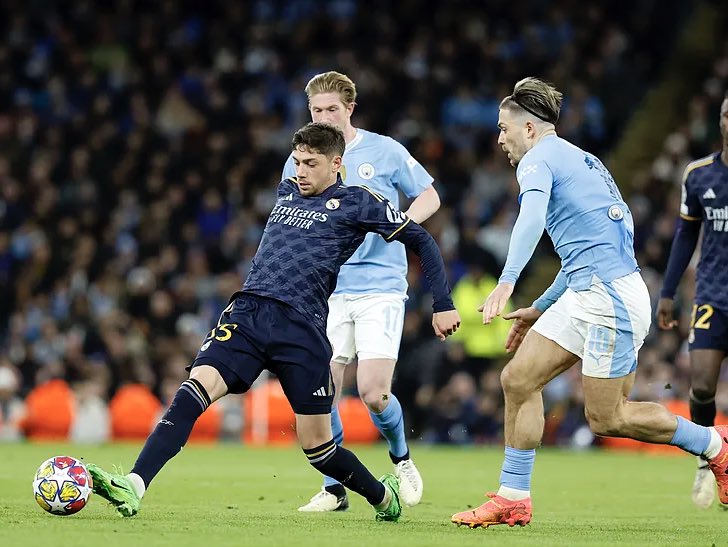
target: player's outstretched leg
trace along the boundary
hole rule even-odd
[[[193,376],[182,384],[177,392],[171,405],[147,440],[131,472],[127,475],[108,472],[94,464],[89,464],[88,469],[93,479],[93,491],[114,505],[119,513],[125,517],[131,517],[139,511],[142,497],[150,483],[165,464],[180,451],[187,441],[196,420],[211,403],[210,395],[197,376],[204,381],[205,370],[216,378],[212,383],[204,382],[214,387],[216,400],[225,393],[224,383],[215,369],[208,366],[193,368]]]
[[[311,465],[325,475],[332,477],[351,490],[361,495],[375,508],[377,521],[397,521],[401,514],[401,505],[399,495],[399,481],[393,474],[385,474],[378,482],[374,477],[353,453],[335,443],[332,439],[327,442],[309,449],[303,449]]]
[[[404,418],[400,402],[393,393],[388,393],[384,402],[386,406],[379,413],[369,409],[372,420],[387,441],[389,448],[389,455],[394,467],[394,473],[400,481],[400,494],[403,502],[410,507],[417,505],[421,501],[423,490],[423,483],[422,478],[410,455],[405,435]]]
[[[423,490],[423,482],[420,473],[412,460],[406,439],[403,413],[401,405],[397,398],[391,391],[391,386],[396,360],[387,358],[361,358],[361,353],[357,371],[357,384],[361,399],[368,408],[372,421],[388,443],[389,455],[394,467],[394,474],[400,479],[400,494],[403,502],[408,506],[415,506],[421,501]]]
[[[129,478],[120,473],[107,472],[95,464],[89,463],[87,468],[93,479],[93,491],[97,494],[105,499],[115,506],[117,511],[124,517],[130,517],[135,515],[139,511],[141,502],[141,495],[139,494]]]
[[[309,502],[297,509],[301,512],[320,512],[343,511],[349,509],[349,503],[345,487],[334,478],[324,475],[324,481],[323,486],[320,491],[311,498]],[[341,446],[343,442],[343,425],[338,410],[338,406],[334,404],[331,414],[331,425],[334,440],[337,445]]]

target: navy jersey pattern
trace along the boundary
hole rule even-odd
[[[687,167],[684,179],[681,209],[681,217],[690,221],[702,221],[702,242],[700,252],[700,259],[696,274],[696,289],[695,302],[700,305],[708,304],[728,312],[728,258],[728,166],[720,159],[720,153],[715,153],[701,160],[695,161]]]
[[[367,232],[379,233],[387,242],[395,239],[411,221],[406,215],[396,209],[383,197],[363,186],[345,186],[340,179],[321,194],[314,196],[302,196],[294,178],[288,178],[279,183],[277,201],[270,214],[248,276],[242,291],[278,300],[288,304],[312,320],[318,327],[325,329],[328,312],[328,299],[335,288],[339,270],[362,242]]]

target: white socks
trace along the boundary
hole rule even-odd
[[[721,449],[722,445],[722,440],[720,436],[714,427],[709,427],[709,429],[711,436],[710,442],[708,446],[703,455],[705,458],[709,460],[717,456]]]
[[[391,502],[391,494],[388,488],[385,487],[385,494],[383,500],[379,504],[375,505],[374,506],[375,510],[379,511],[383,511],[384,510],[388,507]]]
[[[524,499],[530,497],[530,491],[520,490],[500,485],[497,495],[502,497],[506,499],[514,501]]]
[[[125,476],[130,481],[135,492],[140,499],[142,498],[145,492],[146,488],[143,480],[138,474],[134,473],[130,473]]]

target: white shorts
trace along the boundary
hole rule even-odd
[[[374,359],[388,359],[397,360],[402,333],[404,317],[404,296],[394,294],[347,295],[339,294],[329,297],[329,313],[327,325],[327,335],[333,348],[333,361],[343,364],[351,363],[357,355],[359,360]]]
[[[648,290],[639,273],[636,272],[607,283],[600,282],[583,291],[567,290],[533,325],[534,330],[582,359],[582,373],[587,376],[599,378],[613,378],[626,376],[634,371],[637,365],[637,354],[642,345],[650,327],[652,312]]]

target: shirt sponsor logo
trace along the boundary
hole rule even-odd
[[[712,221],[712,227],[714,232],[728,232],[728,205],[720,208],[709,207],[705,207],[706,220]]]
[[[296,207],[292,207],[280,205],[276,205],[271,212],[269,219],[269,223],[278,223],[292,226],[308,230],[316,220],[323,223],[328,221],[329,215],[318,211],[313,211]]]

